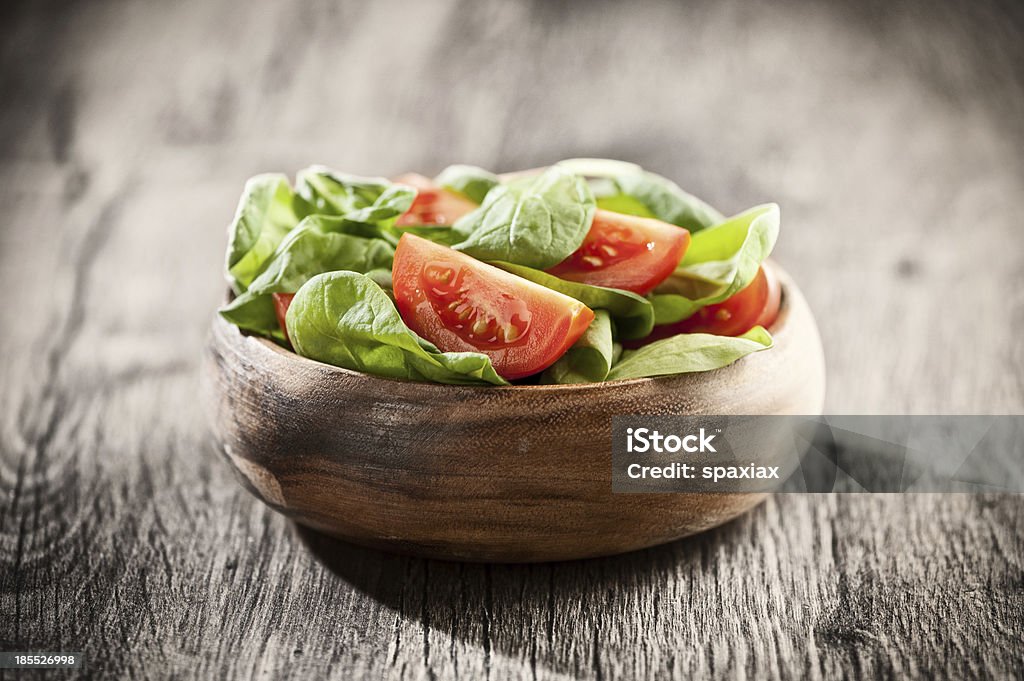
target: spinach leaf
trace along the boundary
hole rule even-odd
[[[439,244],[450,246],[463,240],[464,236],[447,226],[413,226],[403,227],[392,226],[381,229],[381,236],[396,246],[402,234],[409,233]]]
[[[395,184],[387,188],[371,205],[342,214],[347,221],[361,223],[383,225],[392,225],[396,219],[409,209],[418,192],[413,188],[405,185]]]
[[[299,172],[295,191],[308,206],[311,213],[344,216],[350,221],[371,224],[385,223],[396,218],[409,209],[416,195],[416,189],[406,185],[393,183],[383,178],[367,178],[339,173],[321,166],[314,166]]]
[[[275,293],[294,293],[312,276],[328,271],[349,270],[363,273],[381,269],[390,270],[395,248],[380,238],[368,238],[350,233],[361,229],[363,224],[326,216],[310,216],[303,220],[298,227],[286,236],[262,273],[250,284],[249,288],[219,310],[223,317],[243,329],[279,337],[280,333],[271,295]]]
[[[270,290],[263,294],[254,295],[247,291],[237,296],[218,310],[221,316],[241,329],[267,336],[283,341],[284,337],[278,322]]]
[[[309,206],[312,213],[331,215],[339,215],[370,206],[376,202],[384,192],[394,185],[385,178],[368,178],[339,173],[323,166],[312,166],[297,173],[296,192]]]
[[[491,189],[500,184],[500,178],[495,174],[476,166],[464,165],[453,165],[444,169],[434,180],[437,185],[460,194],[478,204],[482,203]]]
[[[340,216],[347,222],[346,232],[370,238],[375,237],[384,238],[396,245],[401,233],[394,228],[394,221],[410,208],[417,192],[415,188],[407,185],[393,183],[383,178],[365,178],[337,173],[321,166],[314,166],[300,172],[297,181],[297,192],[310,207],[311,211],[321,215]]]
[[[308,358],[349,369],[385,377],[430,381],[449,384],[490,384],[503,385],[508,383],[496,373],[487,355],[472,352],[446,353],[419,337],[404,324],[394,304],[382,289],[367,276],[360,273],[342,271],[318,274],[303,285],[292,300],[286,319],[288,334],[297,353]]]
[[[243,293],[260,272],[282,239],[298,223],[300,215],[296,208],[296,198],[285,176],[277,174],[265,174],[256,176],[247,181],[230,227],[226,257],[226,276],[235,293]]]
[[[617,192],[614,196],[604,197],[605,205],[609,210],[647,217],[653,217],[683,227],[694,233],[721,222],[724,218],[719,212],[706,203],[682,190],[678,185],[665,178],[649,172],[623,174],[611,179]],[[633,198],[635,202],[626,201],[623,197]],[[639,206],[643,206],[644,212],[639,212]]]
[[[772,251],[778,236],[781,212],[776,204],[765,204],[750,209],[715,226],[694,234],[689,247],[681,263],[669,278],[659,286],[651,297],[657,325],[672,323],[688,317],[704,306],[721,302],[746,287],[754,278],[760,265]]]
[[[598,208],[622,214],[637,216],[647,218],[655,218],[656,216],[640,200],[625,194],[614,194],[606,196],[598,196],[596,200],[596,204]]]
[[[770,348],[773,340],[764,328],[757,326],[741,336],[733,337],[704,334],[681,334],[657,341],[636,350],[627,350],[609,372],[607,381],[714,370],[729,365],[745,355]]]
[[[580,246],[590,227],[595,207],[593,195],[585,180],[558,166],[553,166],[539,175],[520,178],[490,191],[479,208],[459,219],[453,227],[467,238],[453,247],[481,260],[502,260],[539,269],[548,268],[563,260]]]
[[[497,261],[491,264],[524,278],[569,296],[585,304],[593,310],[603,309],[608,310],[614,320],[616,334],[622,339],[635,339],[647,336],[653,328],[655,320],[653,307],[648,300],[634,293],[622,290],[596,286],[564,280],[542,271],[528,267]]]
[[[383,289],[390,299],[394,300],[393,289],[393,280],[391,267],[385,268],[375,269],[365,272],[366,276]]]
[[[581,337],[551,366],[541,375],[540,382],[550,384],[590,383],[604,381],[608,374],[612,364],[615,350],[612,338],[612,328],[610,314],[605,310],[596,310],[594,319]]]

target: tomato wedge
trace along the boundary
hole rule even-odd
[[[286,324],[286,317],[287,311],[295,294],[287,293],[273,293],[272,298],[276,315],[281,329],[285,336],[285,339],[288,340],[288,334]]]
[[[779,311],[781,299],[781,288],[777,278],[771,270],[761,266],[753,280],[746,287],[721,303],[704,307],[690,317],[670,326],[676,328],[675,333],[707,333],[726,336],[739,336],[757,325],[768,327],[775,321]]]
[[[625,344],[632,348],[681,333],[705,333],[726,336],[740,336],[755,326],[770,327],[775,321],[779,312],[781,300],[781,288],[778,279],[770,267],[762,266],[748,286],[721,303],[704,307],[688,318],[672,324],[656,326],[650,335],[638,341]]]
[[[394,179],[395,183],[406,184],[419,190],[409,210],[398,218],[395,224],[399,227],[418,226],[451,226],[459,218],[477,208],[476,204],[462,196],[439,187],[428,178],[418,174],[410,173]]]
[[[646,295],[671,274],[680,262],[690,242],[690,235],[687,230],[655,219],[632,216],[597,209],[592,225],[580,248],[547,272],[564,279],[594,285],[621,289]]]
[[[407,233],[401,237],[396,249],[393,268],[393,292],[398,309],[407,326],[442,350],[450,352],[471,351],[487,354],[497,373],[510,380],[532,375],[550,366],[582,335],[594,317],[594,312],[577,300],[504,271],[446,247]]]

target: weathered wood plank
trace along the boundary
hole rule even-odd
[[[817,310],[830,366],[830,412],[1010,413],[1024,409],[1024,255],[1018,232],[1024,201],[1024,46],[1020,8],[993,3],[715,4],[455,2],[407,3],[131,3],[4,4],[0,12],[0,287],[9,293],[0,336],[0,649],[86,650],[97,677],[313,676],[403,678],[872,677],[1020,677],[1024,672],[1024,511],[1016,496],[778,496],[735,523],[695,538],[640,553],[589,562],[515,567],[426,562],[347,547],[297,530],[246,496],[208,444],[196,392],[199,349],[218,298],[223,229],[246,176],[321,162],[358,172],[434,171],[453,159],[507,171],[572,155],[621,156],[661,171],[730,212],[767,199],[782,204],[785,228],[778,252]]]

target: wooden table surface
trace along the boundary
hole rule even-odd
[[[1024,409],[1024,14],[1010,3],[777,3],[331,2],[4,2],[0,17],[0,286],[7,294],[0,334],[0,650],[86,650],[89,671],[100,677],[569,678],[717,677],[732,678],[1022,677],[1024,667],[1024,500],[1013,495],[780,495],[728,526],[660,548],[603,560],[528,566],[450,564],[390,556],[337,543],[300,531],[244,493],[208,440],[197,389],[200,349],[220,294],[225,226],[247,176],[320,162],[356,173],[434,172],[453,160],[504,171],[582,155],[631,159],[665,174],[729,213],[772,199],[784,208],[778,257],[802,284],[819,321],[829,361],[829,413],[1021,413]]]

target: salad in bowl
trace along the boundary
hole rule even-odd
[[[219,314],[245,332],[265,336],[309,359],[383,377],[448,384],[481,385],[590,383],[714,370],[772,346],[770,329],[780,309],[781,288],[768,258],[779,235],[779,206],[765,203],[728,218],[667,179],[627,162],[575,158],[533,171],[499,175],[471,166],[453,165],[432,179],[412,174],[392,179],[357,177],[317,166],[301,171],[293,184],[281,174],[258,175],[248,181],[229,230],[225,272],[233,294]]]

